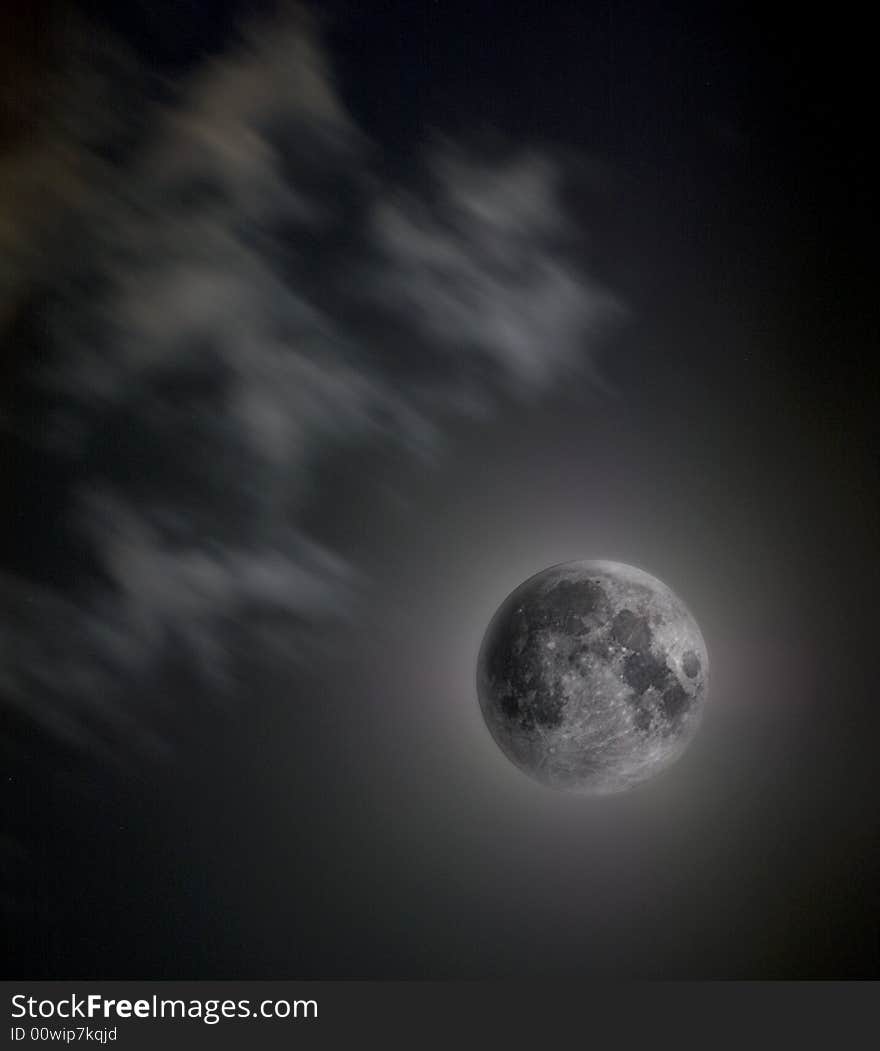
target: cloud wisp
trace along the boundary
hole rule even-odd
[[[5,438],[39,473],[50,470],[62,494],[39,573],[6,564],[0,585],[3,647],[0,670],[4,703],[69,744],[114,755],[167,746],[174,717],[157,721],[155,696],[170,654],[219,696],[235,695],[235,638],[267,648],[267,659],[300,661],[323,623],[346,614],[364,581],[344,551],[331,550],[306,514],[320,488],[322,453],[375,441],[432,453],[456,417],[489,414],[499,399],[537,397],[562,378],[588,377],[598,329],[616,309],[611,297],[576,265],[558,189],[566,173],[552,157],[530,148],[486,160],[445,142],[432,148],[412,185],[390,184],[381,177],[376,148],[354,124],[335,91],[327,60],[308,18],[296,11],[283,22],[252,27],[229,53],[206,61],[177,84],[161,84],[109,40],[102,43],[104,78],[60,95],[43,135],[2,174],[10,186],[39,171],[47,211],[6,216],[2,230],[7,246],[3,313],[18,378],[2,412]],[[105,112],[123,84],[130,109],[115,109],[90,133],[92,108]]]

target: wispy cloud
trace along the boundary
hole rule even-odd
[[[226,56],[209,60],[182,82],[153,92],[149,73],[105,41],[107,81],[64,100],[42,140],[5,177],[39,169],[52,223],[7,218],[6,313],[39,349],[24,365],[27,382],[39,395],[39,413],[7,404],[7,431],[65,466],[69,513],[61,528],[86,542],[100,571],[60,587],[9,573],[4,581],[2,691],[22,712],[82,746],[113,729],[127,746],[156,738],[147,691],[129,686],[160,665],[170,644],[218,691],[230,689],[229,635],[264,632],[268,617],[289,623],[287,660],[303,654],[300,629],[346,613],[359,580],[357,569],[302,522],[323,450],[379,437],[414,450],[431,446],[455,415],[486,412],[498,395],[536,396],[561,377],[588,373],[598,326],[614,307],[606,292],[579,270],[566,246],[570,233],[557,190],[566,173],[550,157],[531,150],[485,161],[449,144],[433,148],[418,186],[387,185],[378,177],[373,147],[348,116],[333,86],[327,60],[306,17],[295,11],[284,24],[258,25]],[[90,139],[84,130],[120,80],[134,90],[130,126],[121,112]]]

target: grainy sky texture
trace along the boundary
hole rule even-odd
[[[872,748],[879,728],[869,674],[876,588],[875,363],[867,301],[867,203],[857,76],[819,73],[820,29],[803,22],[793,36],[756,14],[618,7],[401,4],[201,7],[47,3],[13,9],[2,115],[0,321],[3,327],[2,450],[9,530],[0,553],[0,671],[7,770],[6,883],[18,977],[486,977],[560,975],[635,977],[876,976],[877,795]],[[476,654],[491,613],[516,584],[550,563],[588,557],[638,564],[670,584],[696,615],[710,652],[713,685],[704,727],[685,756],[665,775],[615,800],[570,800],[529,782],[499,753],[481,720],[474,689]]]

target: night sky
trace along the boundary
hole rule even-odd
[[[327,3],[307,17],[295,6],[142,2],[12,4],[5,20],[0,128],[0,422],[5,536],[0,547],[0,696],[3,702],[4,890],[12,937],[9,978],[851,978],[880,977],[877,644],[877,344],[872,91],[866,27],[829,11],[778,20],[742,5],[439,2]],[[628,793],[593,799],[552,792],[529,780],[502,755],[482,721],[473,680],[482,634],[501,600],[530,574],[567,559],[613,559],[642,567],[671,586],[696,616],[710,654],[712,688],[700,733],[672,769]]]

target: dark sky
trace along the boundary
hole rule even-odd
[[[778,19],[740,5],[410,3],[326,4],[323,52],[356,134],[313,100],[303,112],[264,101],[243,149],[229,113],[202,121],[230,146],[219,178],[172,119],[199,113],[199,77],[235,45],[242,13],[232,4],[37,5],[14,21],[29,47],[17,75],[33,105],[4,120],[10,172],[59,156],[93,188],[65,195],[46,179],[51,223],[8,223],[18,238],[4,295],[4,445],[12,529],[3,551],[8,839],[15,977],[880,977],[875,657],[877,573],[876,323],[867,28],[832,15]],[[524,778],[497,750],[481,721],[472,679],[481,635],[500,600],[533,571],[573,558],[612,558],[642,566],[674,587],[697,617],[712,659],[712,691],[704,727],[681,762],[654,782],[616,798],[557,796]],[[58,108],[51,85],[80,85],[68,65],[77,9],[131,48],[106,74],[133,102],[123,113],[105,90]],[[588,296],[610,294],[622,308],[577,330],[556,283],[542,300],[528,276],[537,257]],[[451,261],[442,286],[419,284],[421,240],[381,241],[363,217],[392,212]],[[247,254],[178,296],[197,259],[226,253],[228,229],[273,270],[266,285]],[[453,190],[480,200],[481,216],[462,226],[429,158],[454,141]],[[543,230],[543,168],[516,168],[518,155],[547,157],[557,175],[562,229]],[[278,191],[258,163],[265,140],[294,193],[266,218],[260,202]],[[294,377],[252,348],[281,334],[298,345]],[[261,59],[217,98],[232,112],[272,63]],[[525,289],[520,330],[502,339],[494,323],[519,314],[506,294],[507,266]],[[230,421],[245,419],[265,443],[261,460]],[[234,271],[232,311],[208,293]],[[156,132],[156,105],[172,112],[171,131]],[[162,217],[155,241],[137,215]],[[481,172],[514,176],[484,190]]]

